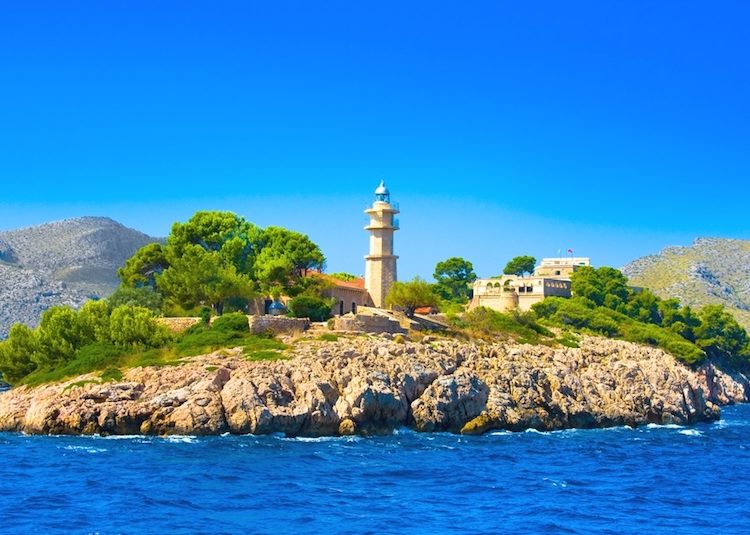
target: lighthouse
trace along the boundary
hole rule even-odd
[[[394,234],[399,228],[399,223],[395,216],[399,211],[398,206],[391,202],[390,193],[382,180],[380,185],[375,192],[375,200],[371,208],[364,210],[371,220],[365,229],[370,233],[370,244],[369,253],[366,257],[365,286],[375,307],[381,308],[385,307],[385,298],[392,285],[397,279],[397,263],[398,257],[394,255]]]

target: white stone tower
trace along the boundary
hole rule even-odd
[[[370,218],[369,225],[364,229],[370,232],[370,253],[365,257],[366,264],[365,287],[368,291],[373,305],[379,308],[385,307],[385,298],[392,285],[397,279],[397,261],[398,257],[394,255],[394,232],[400,229],[398,221],[394,216],[399,213],[398,207],[390,201],[390,193],[382,180],[380,185],[375,192],[376,199],[372,207],[364,211]]]

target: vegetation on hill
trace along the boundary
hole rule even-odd
[[[620,271],[607,267],[597,268],[586,267],[578,269],[572,276],[572,290],[575,296],[570,299],[551,297],[531,307],[538,317],[552,325],[660,347],[688,363],[697,363],[708,357],[744,366],[750,362],[750,338],[732,315],[719,305],[709,305],[696,311],[688,306],[683,306],[675,299],[663,300],[648,290],[635,290],[629,287],[627,278]]]
[[[644,257],[634,261],[623,268],[623,272],[628,276],[632,284],[648,288],[663,299],[676,298],[686,305],[699,307],[710,304],[724,305],[735,316],[743,327],[750,330],[750,241],[733,239],[709,238],[698,238],[691,246],[666,248],[658,254]]]

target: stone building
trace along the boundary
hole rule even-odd
[[[553,296],[567,298],[571,297],[571,274],[581,266],[590,266],[590,258],[544,258],[531,277],[522,277],[510,275],[489,279],[478,279],[473,286],[473,298],[468,308],[486,307],[502,312],[506,312],[517,309],[523,311],[529,311],[533,304],[540,302],[547,297]]]
[[[580,267],[590,267],[590,259],[585,257],[569,257],[567,258],[546,258],[542,259],[541,264],[535,270],[534,275],[540,277],[570,278],[571,274]]]

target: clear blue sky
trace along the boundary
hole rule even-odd
[[[0,229],[83,215],[107,215],[153,235],[165,235],[173,221],[186,219],[197,209],[230,209],[261,225],[282,225],[306,232],[325,249],[329,270],[362,273],[367,244],[362,213],[381,177],[386,180],[403,211],[397,242],[402,277],[430,276],[436,261],[457,254],[472,260],[481,276],[496,274],[513,254],[553,255],[569,247],[601,264],[618,266],[638,256],[703,235],[749,238],[750,146],[750,3],[742,1],[416,2],[159,1],[35,2],[4,2],[0,16]]]

